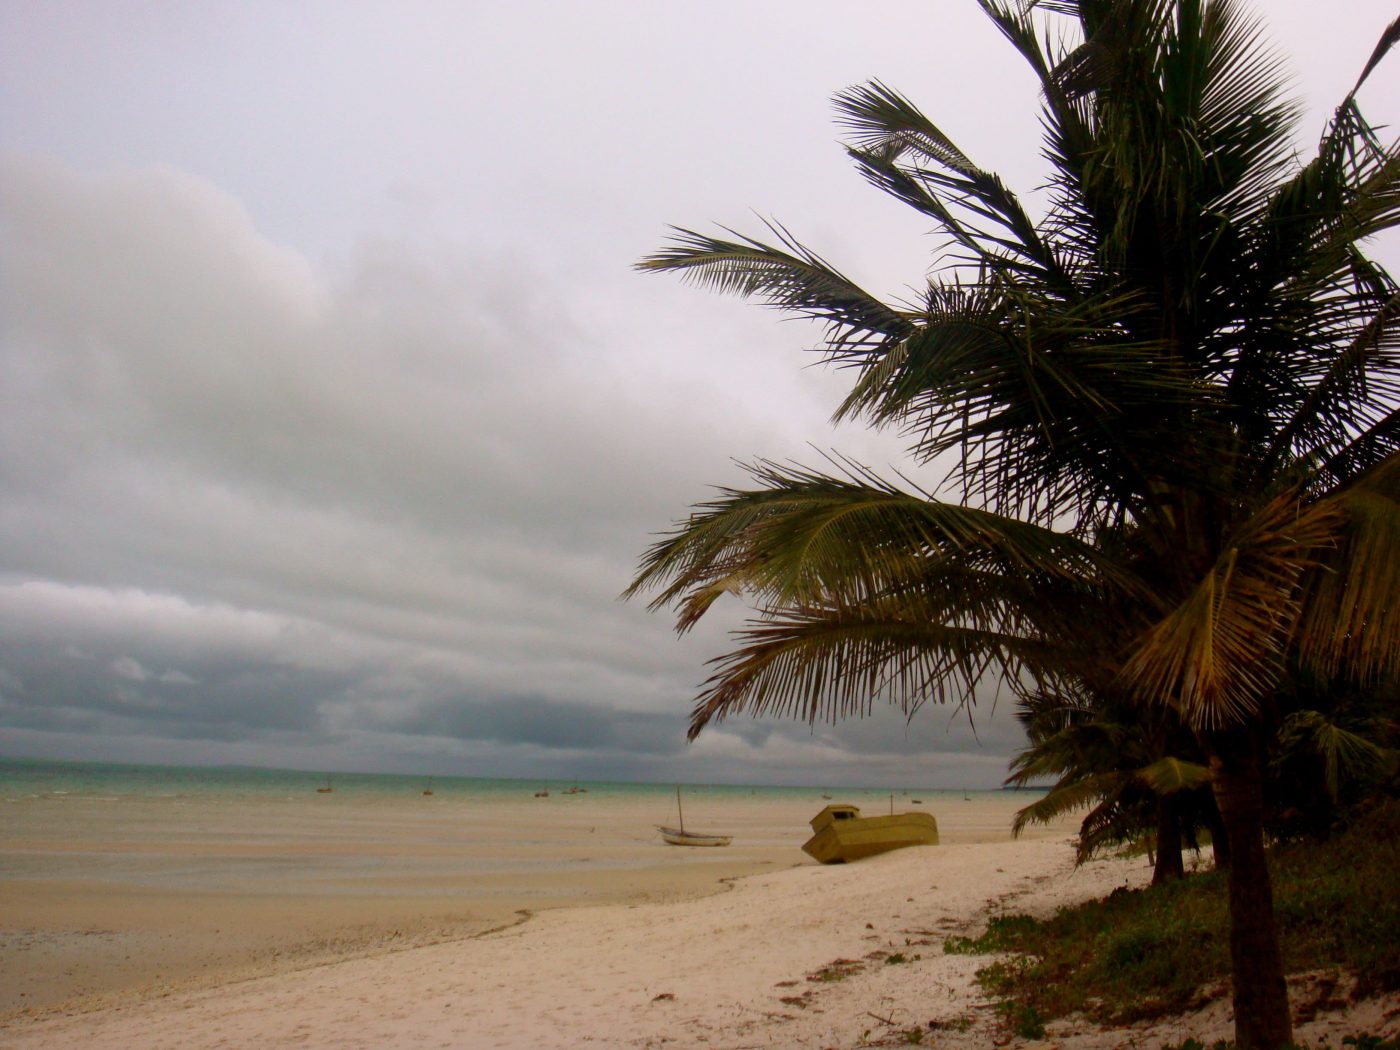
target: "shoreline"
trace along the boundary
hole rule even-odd
[[[714,827],[736,835],[734,845],[713,851],[664,846],[653,825],[667,821],[668,793],[505,799],[485,803],[441,797],[357,798],[350,793],[265,800],[171,796],[11,798],[4,807],[8,833],[0,844],[0,1014],[112,1003],[145,990],[161,993],[412,945],[465,937],[508,923],[521,910],[676,900],[715,893],[719,880],[811,863],[800,851],[809,819],[823,804],[815,791],[776,796],[698,793],[686,807],[691,827]],[[1015,799],[985,797],[936,805],[946,842],[1005,839]]]
[[[944,937],[977,933],[989,915],[1008,910],[1046,916],[1065,904],[1146,884],[1152,873],[1142,858],[1096,860],[1076,869],[1064,835],[1037,839],[911,848],[842,866],[801,865],[722,881],[710,895],[679,900],[566,906],[536,913],[475,936],[351,957],[200,989],[161,991],[84,1012],[52,1011],[0,1021],[0,1041],[17,1050],[64,1045],[210,1050],[226,1046],[410,1048],[426,1046],[550,1050],[590,1045],[639,1048],[703,1046],[711,1050],[780,1046],[809,1050],[904,1044],[917,1027],[938,1047],[1053,1046],[1066,1050],[1155,1049],[1193,1037],[1207,1044],[1230,1035],[1228,1000],[1218,999],[1198,1015],[1119,1029],[1102,1029],[1073,1019],[1050,1022],[1043,1043],[1005,1038],[993,1005],[972,978],[988,958],[942,954]],[[1298,1038],[1337,1045],[1344,1033],[1395,1031],[1400,1025],[1400,996],[1318,1016],[1298,1030]]]
[[[763,1032],[771,1045],[824,1046],[839,1032],[821,1021],[867,981],[903,967],[875,965],[867,956],[911,949],[910,941],[925,941],[930,963],[946,935],[971,932],[987,912],[1057,879],[1082,892],[1131,877],[1122,861],[1100,866],[1092,879],[1067,873],[1073,857],[1059,838],[908,849],[847,866],[798,865],[767,873],[723,878],[704,896],[665,901],[573,905],[540,911],[491,931],[398,950],[393,947],[199,989],[162,990],[77,1012],[60,1008],[4,1021],[5,1044],[18,1047],[63,1044],[211,1047],[218,1045],[416,1046],[446,1031],[445,1046],[566,1047],[597,1039],[601,1045],[647,1046],[706,1034],[707,1046],[745,1045]],[[847,958],[860,970],[837,982],[808,979]]]
[[[300,802],[274,807],[48,802],[8,807],[16,834],[0,844],[0,987],[48,989],[0,1017],[0,1042],[9,1047],[208,1048],[235,1046],[571,1048],[581,1046],[726,1050],[772,1046],[823,1049],[902,1044],[916,1027],[928,1045],[965,1049],[1007,1044],[992,1003],[973,980],[987,957],[943,955],[945,937],[978,933],[989,915],[1007,910],[1049,916],[1060,906],[1150,881],[1146,858],[1096,860],[1075,869],[1069,821],[1011,840],[1007,828],[1018,799],[933,800],[943,845],[900,850],[848,865],[818,866],[799,851],[820,798],[697,800],[695,827],[736,833],[732,847],[688,850],[660,843],[656,800],[599,796],[477,807]],[[1118,1031],[1052,1021],[1044,1045],[1068,1050],[1155,1049],[1193,1037],[1207,1045],[1230,1034],[1228,1001],[1217,1000],[1201,1015]],[[1400,996],[1300,1024],[1300,1040],[1400,1030]],[[86,974],[101,987],[72,995]]]

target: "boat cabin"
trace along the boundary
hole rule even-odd
[[[838,821],[859,819],[860,811],[857,806],[846,804],[834,804],[826,807],[813,817],[809,823],[814,831],[819,831],[824,827]]]

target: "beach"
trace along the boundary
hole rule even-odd
[[[0,986],[8,998],[0,1029],[0,1046],[295,1047],[852,1047],[899,1039],[916,1027],[936,1046],[986,1046],[1001,1040],[992,1004],[972,978],[985,959],[942,954],[944,937],[977,932],[989,915],[1011,910],[1050,915],[1059,905],[1147,882],[1145,859],[1096,861],[1075,870],[1067,824],[1009,838],[1010,816],[1023,800],[1012,793],[835,793],[871,813],[923,807],[939,820],[943,844],[889,853],[850,865],[818,866],[800,852],[809,818],[826,802],[814,791],[695,790],[687,795],[686,826],[734,835],[730,848],[686,849],[662,845],[653,825],[674,822],[661,790],[498,795],[488,805],[445,796],[359,799],[349,790],[270,802],[72,797],[13,799],[6,807]],[[1071,1047],[1148,1046],[1229,1031],[1228,1012],[1124,1034],[1055,1022],[1048,1045]],[[1321,1015],[1315,1024],[1330,1035],[1357,1030],[1358,1017]],[[1386,1003],[1369,1031],[1384,1031]]]

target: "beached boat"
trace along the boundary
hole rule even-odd
[[[676,828],[658,825],[657,829],[668,844],[679,846],[708,847],[728,846],[733,839],[730,835],[689,832],[684,829],[684,822],[680,788],[677,786],[677,804],[680,827]]]
[[[727,846],[732,842],[732,836],[696,833],[687,831],[682,828],[673,828],[665,826],[656,826],[664,840],[671,845],[684,846],[710,847]]]
[[[939,841],[936,819],[928,812],[912,812],[875,817],[862,818],[858,806],[838,804],[826,807],[810,821],[814,834],[801,848],[820,863],[842,863],[905,847],[919,845],[937,845]]]

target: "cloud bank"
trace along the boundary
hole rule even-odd
[[[761,398],[722,396],[709,365],[645,371],[571,310],[569,299],[519,261],[371,242],[331,275],[262,235],[237,201],[207,182],[165,167],[93,177],[52,162],[10,157],[0,169],[6,224],[0,259],[7,330],[0,362],[0,462],[7,494],[0,517],[7,572],[0,584],[0,711],[15,746],[146,759],[178,740],[177,754],[305,765],[340,763],[505,775],[671,776],[679,766],[695,777],[810,779],[834,759],[849,777],[876,776],[901,751],[903,780],[913,775],[904,728],[893,715],[884,741],[856,729],[726,726],[692,749],[682,743],[686,708],[707,656],[720,651],[723,623],[680,643],[662,618],[616,600],[649,536],[703,495],[693,479],[732,480],[734,448],[792,450],[804,415],[823,434],[818,385],[785,382],[785,414],[775,427]]]

